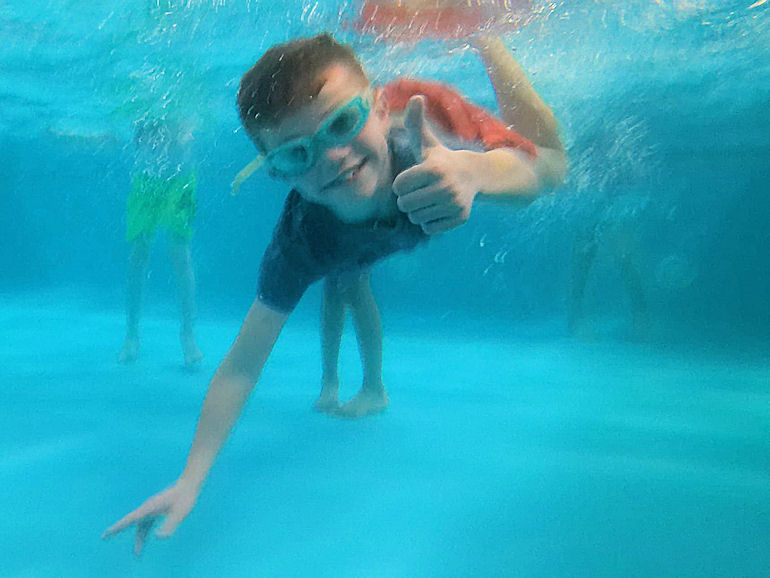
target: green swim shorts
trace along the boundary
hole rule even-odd
[[[127,200],[127,230],[126,237],[129,242],[142,234],[153,235],[159,225],[188,242],[193,232],[192,226],[196,206],[195,193],[197,186],[195,174],[179,174],[169,178],[160,178],[137,172],[133,178],[132,187]]]

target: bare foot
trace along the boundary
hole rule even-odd
[[[389,406],[389,400],[386,391],[383,389],[374,390],[362,388],[356,396],[342,405],[336,413],[337,416],[349,418],[357,418],[382,412]]]
[[[194,369],[199,365],[203,358],[203,354],[199,349],[192,335],[182,335],[180,339],[183,351],[185,368],[190,369]]]
[[[124,364],[129,364],[135,362],[139,355],[140,345],[140,341],[138,337],[134,337],[126,336],[123,347],[119,355],[118,362]]]
[[[325,379],[323,383],[322,389],[318,399],[313,406],[316,411],[328,414],[334,414],[339,410],[340,406],[338,397],[339,385],[337,380],[327,380]]]

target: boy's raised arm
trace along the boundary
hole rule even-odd
[[[539,95],[512,54],[499,38],[476,37],[472,43],[479,52],[495,91],[502,118],[506,124],[537,147],[537,157],[531,158],[512,148],[501,148],[480,152],[448,149],[434,133],[424,114],[424,104],[421,97],[411,97],[405,112],[404,124],[409,134],[414,153],[420,162],[397,176],[392,188],[398,197],[398,209],[408,214],[411,221],[421,226],[427,234],[441,233],[461,225],[468,220],[476,196],[507,201],[530,202],[541,192],[561,184],[566,176],[567,161],[556,118],[550,108]]]
[[[566,168],[566,161],[563,150],[539,148],[537,159],[531,159],[513,149],[503,148],[480,152],[468,150],[453,150],[444,146],[425,117],[425,105],[423,96],[413,96],[408,102],[404,117],[404,124],[410,139],[413,151],[420,163],[398,174],[393,183],[393,191],[398,196],[397,207],[429,235],[440,233],[462,225],[469,219],[473,202],[477,195],[509,201],[530,202],[543,190],[561,184]]]
[[[534,190],[543,190],[559,185],[565,177],[567,164],[564,146],[559,130],[558,122],[552,110],[535,89],[512,53],[500,38],[478,37],[473,43],[479,52],[493,87],[503,121],[519,134],[537,145],[538,158],[531,166]],[[479,191],[488,195],[510,195],[518,184],[515,179],[509,182],[515,188],[509,191],[494,185],[500,175],[499,171],[513,168],[514,172],[521,169],[510,163],[499,162],[501,152],[489,151],[499,158],[481,163],[481,174],[485,175],[487,190]],[[528,186],[522,189],[525,195],[529,193]],[[486,171],[492,161],[492,172]]]
[[[481,57],[494,90],[502,119],[508,125],[514,128],[517,133],[534,143],[537,147],[561,151],[564,149],[555,115],[533,86],[512,53],[499,38],[477,37],[473,42]]]
[[[147,536],[159,516],[166,516],[165,522],[156,534],[161,537],[169,537],[192,509],[213,463],[241,412],[252,390],[288,316],[274,310],[255,300],[248,313],[237,338],[211,381],[201,412],[192,446],[184,470],[176,482],[169,488],[150,498],[146,502],[105,531],[104,539],[114,535],[133,525],[137,527],[134,552],[139,555]]]

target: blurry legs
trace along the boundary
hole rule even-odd
[[[582,336],[586,331],[586,327],[583,308],[586,288],[590,271],[596,256],[597,246],[596,234],[593,229],[590,233],[580,235],[576,240],[573,250],[570,293],[568,307],[568,330],[571,336]]]
[[[195,341],[194,334],[195,308],[195,282],[189,242],[179,237],[169,234],[168,246],[170,259],[172,263],[177,284],[180,319],[180,340],[183,352],[186,367],[194,367],[204,358]]]
[[[319,411],[327,412],[338,409],[339,405],[338,396],[339,388],[338,365],[341,340],[344,327],[345,307],[340,290],[335,279],[327,278],[324,282],[323,297],[321,313],[322,384],[322,389],[319,397],[314,407]]]
[[[617,243],[619,267],[622,279],[628,293],[631,305],[633,320],[633,337],[637,339],[644,339],[650,336],[650,323],[647,302],[638,261],[638,251],[636,238],[632,231],[624,230]]]
[[[357,280],[347,285],[345,289],[344,298],[351,310],[363,368],[363,384],[359,393],[340,407],[339,415],[353,418],[381,412],[387,408],[389,401],[382,379],[382,351],[383,345],[381,320],[378,307],[370,286],[370,275],[368,271],[359,276]]]
[[[149,257],[150,237],[146,235],[140,235],[133,240],[128,264],[126,298],[126,334],[123,348],[119,356],[119,363],[129,363],[135,361],[139,354],[140,345],[139,326],[141,313],[142,291],[146,267]]]
[[[371,289],[369,272],[325,279],[321,323],[323,366],[322,391],[315,406],[317,410],[347,417],[358,417],[379,412],[387,408],[388,400],[382,380],[382,329],[379,311]],[[351,310],[363,371],[363,384],[358,394],[340,407],[339,402],[339,388],[338,367],[340,347],[344,326],[346,308]]]

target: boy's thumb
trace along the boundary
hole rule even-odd
[[[404,119],[404,125],[407,131],[414,154],[420,162],[424,160],[430,148],[439,144],[438,140],[432,132],[425,117],[425,98],[421,95],[415,95],[410,98],[406,107]]]

